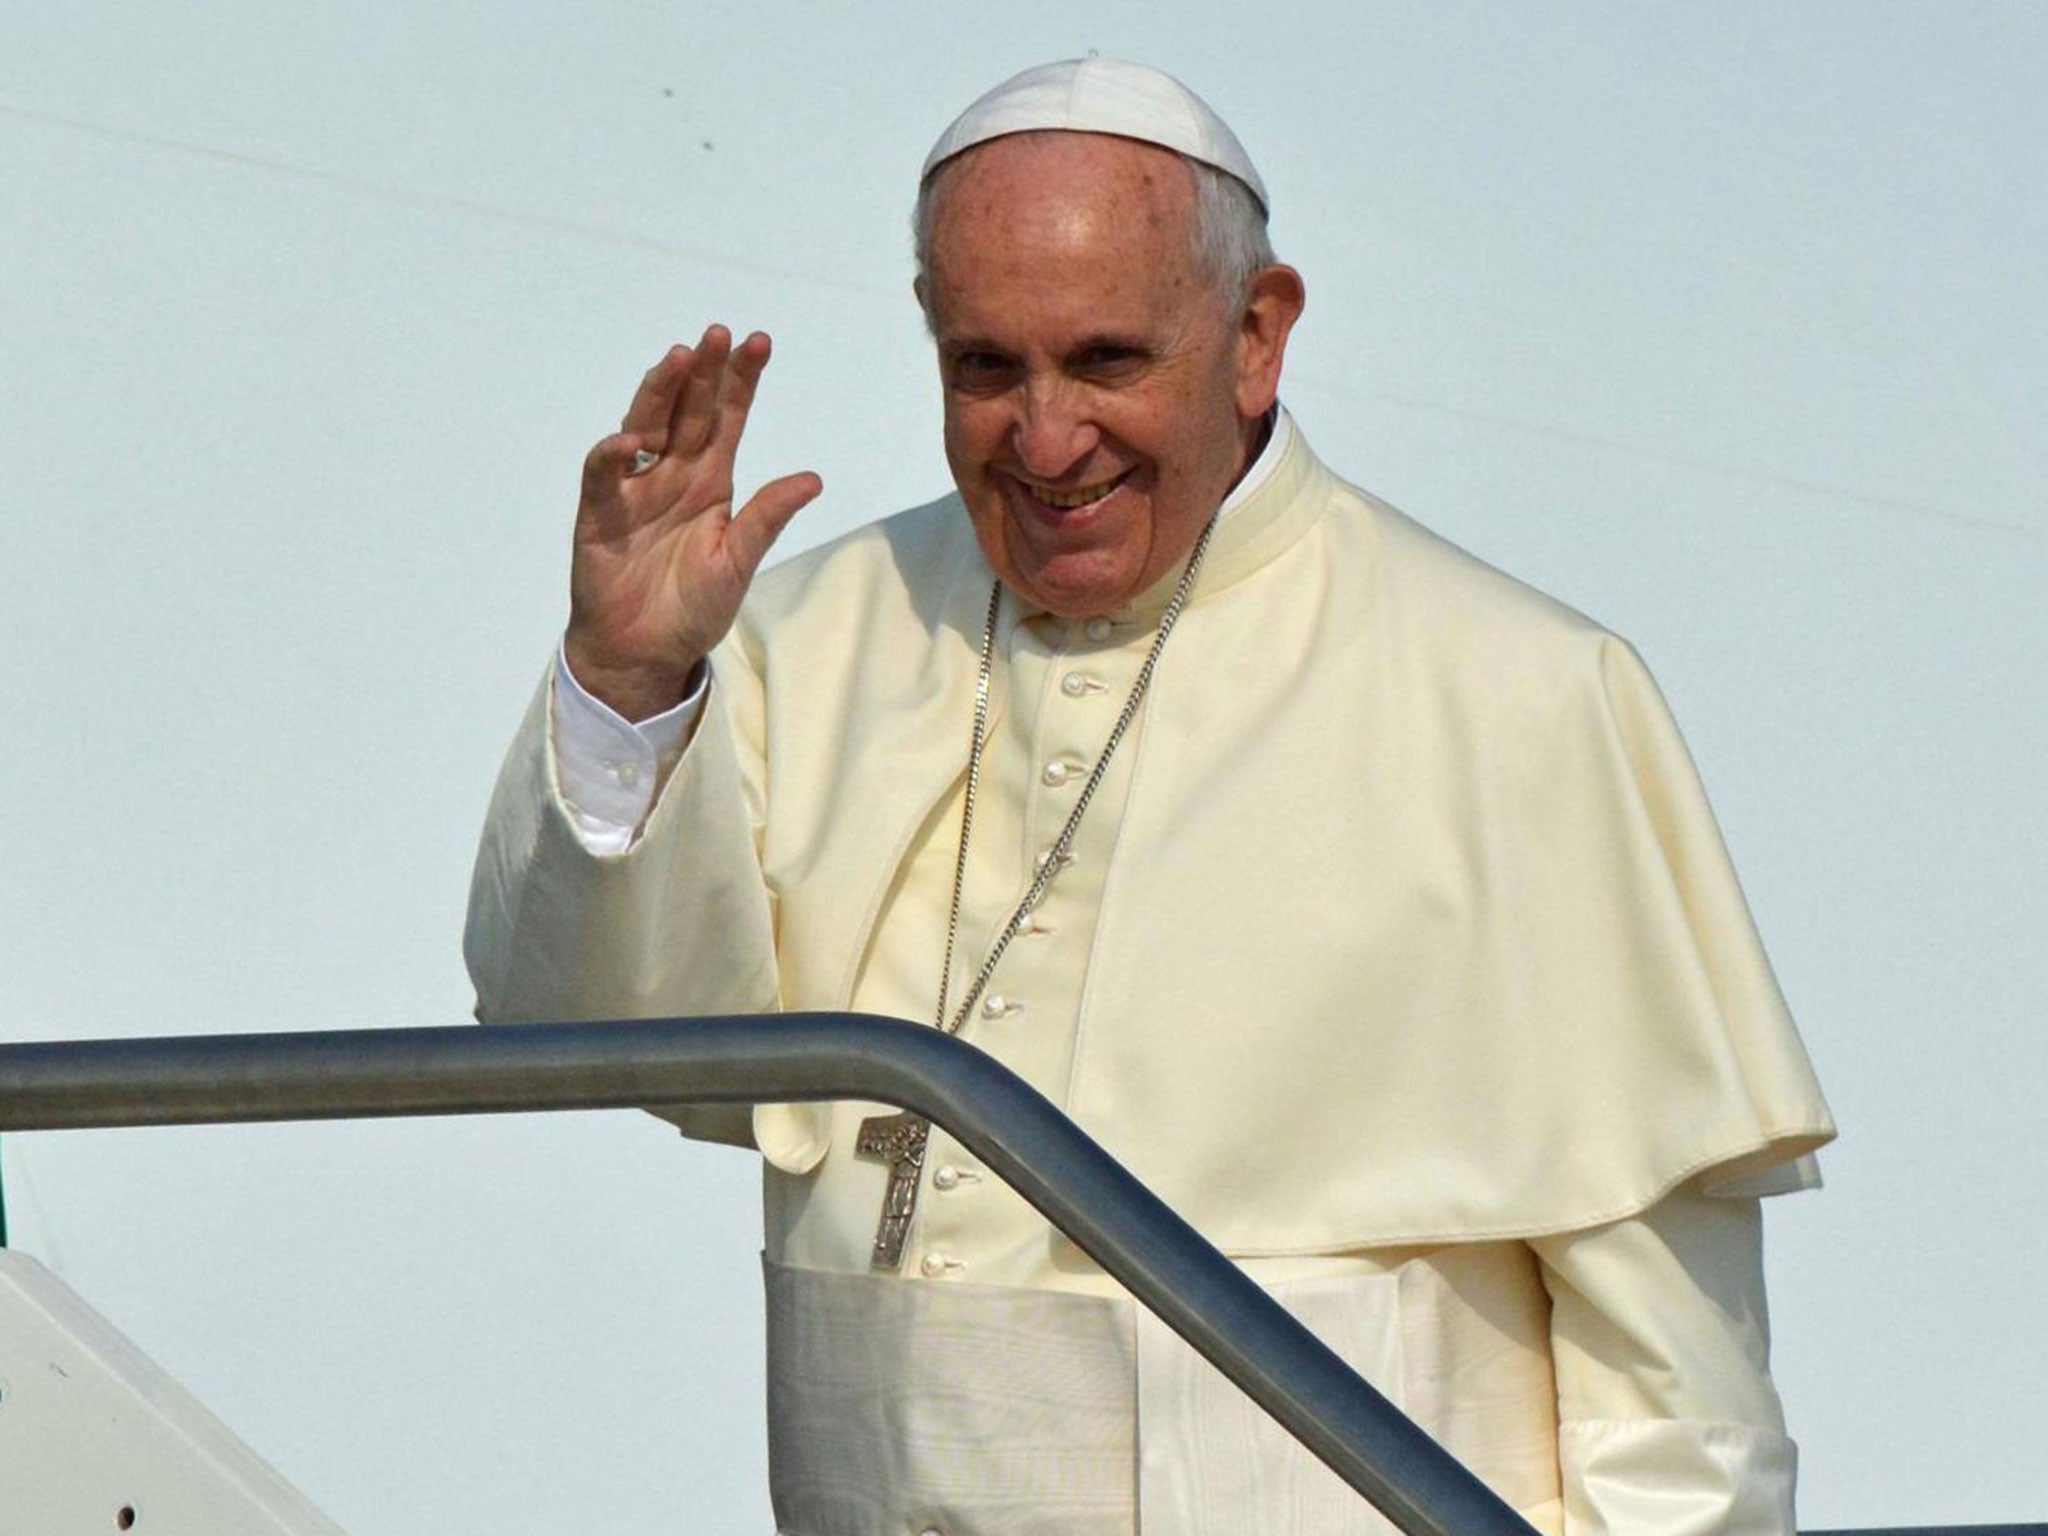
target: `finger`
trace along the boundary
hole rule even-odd
[[[624,501],[619,492],[620,481],[632,475],[635,455],[644,444],[638,433],[622,432],[604,438],[591,448],[584,461],[581,485],[581,505],[593,520],[594,529],[601,534],[612,532],[624,509]]]
[[[736,456],[739,441],[750,413],[758,382],[770,358],[772,340],[764,333],[756,331],[750,334],[733,352],[718,402],[718,416],[714,441],[719,450],[729,458]]]
[[[794,516],[822,492],[822,479],[813,472],[804,472],[779,478],[761,487],[726,527],[726,546],[740,580],[749,582],[770,547]]]
[[[674,344],[644,376],[621,423],[621,431],[638,433],[649,439],[649,445],[659,452],[666,441],[668,424],[677,392],[691,367],[693,349]]]
[[[732,340],[726,327],[714,323],[705,330],[669,417],[667,448],[687,455],[700,452],[709,441],[715,418],[715,408]]]

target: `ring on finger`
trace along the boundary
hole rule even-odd
[[[645,473],[660,461],[661,455],[648,449],[643,449],[635,451],[628,473],[630,475],[639,475]]]

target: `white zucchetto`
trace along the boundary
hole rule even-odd
[[[1110,134],[1159,145],[1226,172],[1248,186],[1263,212],[1271,213],[1265,186],[1244,148],[1227,124],[1198,96],[1170,75],[1143,65],[1093,56],[1032,67],[997,86],[970,105],[940,136],[923,165],[921,183],[944,161],[984,141],[1020,132],[1058,130]]]

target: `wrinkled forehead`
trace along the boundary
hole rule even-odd
[[[1156,146],[1214,167],[1236,178],[1251,191],[1262,212],[1270,212],[1265,184],[1235,134],[1203,100],[1175,78],[1143,65],[1093,57],[1037,66],[1007,80],[974,102],[941,133],[923,165],[920,184],[928,186],[939,169],[974,147],[1008,136],[1052,130],[1110,136]]]
[[[1171,150],[1115,136],[1061,131],[1035,131],[982,143],[940,165],[928,187],[921,258],[927,271],[958,286],[982,287],[992,271],[1013,269],[1037,285],[1081,286],[1083,271],[1105,261],[1121,271],[1124,285],[1150,282],[1173,288],[1187,280],[1197,262],[1200,224],[1193,166]]]
[[[987,218],[1026,217],[1046,206],[1073,209],[1093,205],[1136,219],[1193,209],[1194,168],[1185,157],[1156,145],[1115,135],[1059,130],[1030,130],[977,144],[943,161],[931,171],[924,188],[933,228],[965,213]]]

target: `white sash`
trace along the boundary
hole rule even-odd
[[[1247,1536],[1389,1536],[1394,1528],[1147,1311],[1122,1297],[824,1272],[766,1263],[771,1485],[780,1536]],[[1558,1528],[1556,1433],[1548,1359],[1507,1343],[1520,1327],[1496,1334],[1513,1271],[1475,1250],[1456,1252],[1457,1285],[1426,1263],[1391,1272],[1294,1277],[1266,1287],[1349,1363],[1490,1480],[1542,1530]]]

